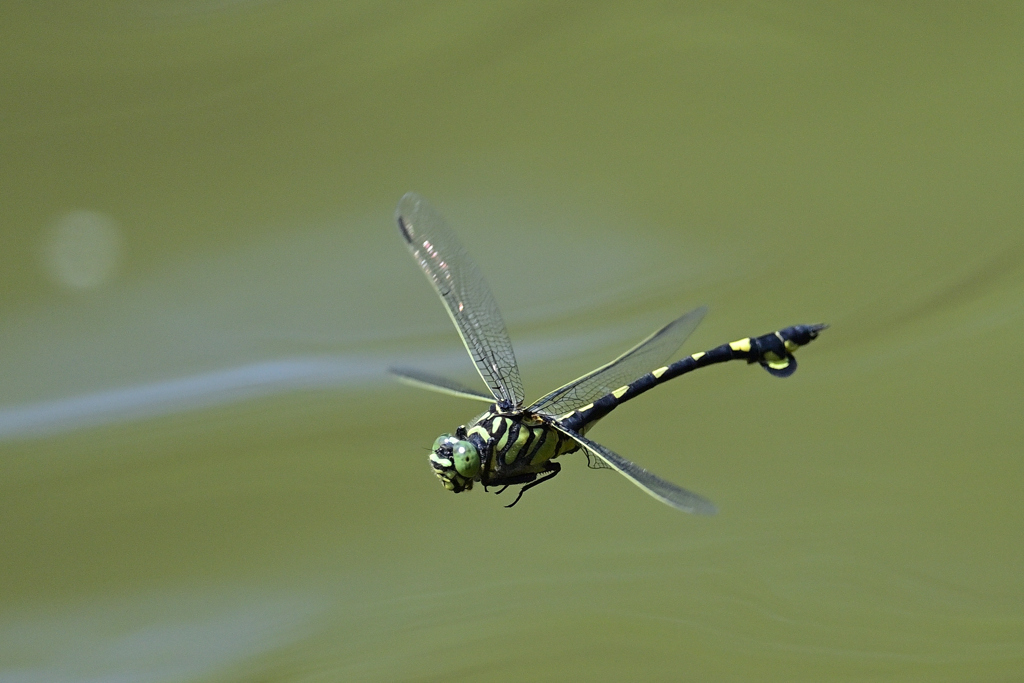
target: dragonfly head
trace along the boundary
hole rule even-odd
[[[446,489],[456,493],[471,489],[474,480],[480,473],[480,457],[477,447],[470,441],[459,436],[465,437],[464,430],[460,429],[455,437],[450,434],[442,434],[434,443],[432,452],[430,456],[430,462],[435,474]]]

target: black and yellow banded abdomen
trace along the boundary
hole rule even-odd
[[[694,370],[714,364],[735,360],[744,360],[748,363],[758,363],[775,377],[788,377],[796,371],[797,363],[793,353],[800,347],[815,339],[821,331],[829,327],[824,324],[791,326],[756,338],[745,338],[688,356],[670,365],[653,370],[629,384],[615,390],[587,405],[559,417],[559,422],[572,430],[586,429],[619,405],[658,385]]]

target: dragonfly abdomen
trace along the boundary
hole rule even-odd
[[[629,384],[614,390],[589,404],[560,417],[559,422],[571,430],[585,429],[623,403],[663,383],[694,370],[714,364],[735,360],[743,360],[749,363],[760,363],[772,376],[787,377],[795,372],[797,365],[793,351],[815,339],[826,324],[792,326],[755,338],[745,338],[688,356],[670,365],[661,367],[646,374]]]

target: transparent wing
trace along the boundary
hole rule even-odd
[[[555,423],[555,428],[576,441],[584,449],[588,456],[593,455],[624,476],[650,495],[660,501],[684,512],[701,515],[714,515],[717,511],[716,506],[710,501],[697,494],[684,489],[655,475],[647,470],[571,430],[560,427]]]
[[[532,412],[552,417],[557,417],[581,407],[635,380],[644,374],[660,366],[677,351],[686,339],[697,327],[707,312],[707,307],[703,306],[687,313],[659,330],[611,362],[553,391],[541,398],[527,409]]]
[[[487,395],[482,392],[466,387],[455,381],[411,368],[393,368],[387,370],[403,382],[424,389],[470,399],[480,400],[490,403],[494,401],[493,397]]]
[[[482,274],[440,214],[421,197],[409,192],[400,201],[396,210],[396,217],[401,233],[414,257],[443,301],[480,375],[499,404],[506,408],[520,407],[523,401],[524,392],[510,339],[493,295]]]

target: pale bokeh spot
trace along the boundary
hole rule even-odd
[[[115,221],[105,214],[86,210],[77,210],[60,217],[49,232],[44,245],[44,262],[48,275],[59,285],[78,290],[91,289],[102,285],[114,275],[122,250],[120,231]]]

